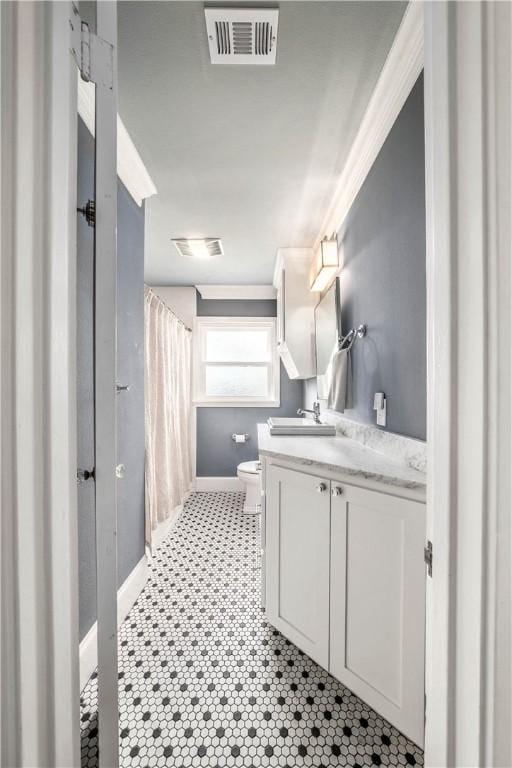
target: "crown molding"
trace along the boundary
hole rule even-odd
[[[276,289],[281,285],[281,271],[283,267],[285,259],[312,260],[314,252],[310,247],[284,247],[277,250],[276,260],[275,262],[273,278],[273,284]]]
[[[424,58],[424,3],[418,0],[412,0],[408,5],[374,90],[336,187],[335,193],[326,214],[314,245],[315,253],[323,236],[329,236],[339,231],[361,187],[423,68]]]
[[[267,300],[276,298],[276,291],[274,287],[270,285],[196,285],[195,287],[200,294],[202,299],[213,300]]]
[[[117,170],[118,176],[136,202],[140,206],[143,200],[158,193],[156,188],[142,160],[121,119],[118,114],[117,119]],[[78,112],[92,136],[95,136],[95,88],[92,82],[84,82],[78,73]]]

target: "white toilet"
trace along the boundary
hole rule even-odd
[[[255,514],[261,512],[261,469],[259,461],[247,461],[239,464],[237,468],[237,473],[238,477],[244,486],[244,490],[246,495],[243,510],[246,514]]]

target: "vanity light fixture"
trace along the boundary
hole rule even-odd
[[[172,240],[178,252],[181,256],[198,258],[199,259],[205,259],[224,254],[220,238],[177,238]]]
[[[324,238],[321,242],[317,257],[316,270],[316,274],[311,285],[311,291],[321,292],[328,286],[337,273],[339,268],[338,251],[338,244],[336,238]]]

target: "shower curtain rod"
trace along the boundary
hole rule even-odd
[[[150,295],[151,299],[155,298],[185,329],[188,332],[192,333],[192,329],[186,325],[166,303],[155,293],[151,287],[145,284],[144,286],[146,295]]]

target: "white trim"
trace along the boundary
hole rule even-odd
[[[120,587],[117,594],[117,612],[118,628],[122,624],[144,587],[149,577],[148,561],[146,555],[144,555]],[[81,692],[97,666],[97,622],[95,622],[80,643],[80,690]]]
[[[140,206],[143,200],[157,194],[157,190],[122,120],[118,114],[117,119],[117,172],[120,179],[136,202]],[[95,85],[91,82],[84,82],[78,73],[78,112],[92,136],[95,136]]]
[[[510,70],[512,51],[512,15],[509,3],[427,3],[426,7],[425,42],[428,381],[427,388],[428,473],[427,536],[433,543],[433,579],[427,579],[426,697],[425,767],[452,766],[508,766],[512,764],[511,727],[510,530],[512,439],[511,435],[512,341],[510,241],[511,237],[511,109]]]
[[[96,116],[94,194],[97,212],[94,233],[94,391],[102,395],[95,398],[94,415],[96,582],[97,643],[98,661],[97,681],[98,697],[98,738],[99,768],[119,768],[119,754],[118,726],[119,718],[118,691],[117,593],[118,587],[117,550],[117,405],[116,400],[117,356],[116,352],[117,246],[117,5],[109,2],[96,4],[96,27],[98,36],[112,45],[113,53],[112,85],[106,85],[106,78],[98,77],[95,92]]]
[[[280,367],[276,339],[276,317],[229,317],[196,317],[194,321],[193,338],[193,405],[197,407],[279,407],[280,403]],[[231,328],[236,330],[242,327],[260,329],[267,331],[267,337],[269,360],[260,362],[230,361],[209,362],[205,360],[206,339],[206,333],[209,328],[224,330]],[[206,385],[206,369],[208,365],[230,366],[264,367],[268,372],[269,378],[267,395],[263,397],[235,396],[208,396],[205,391]]]
[[[195,484],[195,492],[212,492],[216,491],[223,492],[242,492],[244,487],[243,484],[238,477],[196,477]]]
[[[185,503],[193,490],[194,485],[194,481],[191,482],[190,490],[184,495],[183,503],[175,507],[170,517],[166,520],[160,523],[151,535],[151,546],[149,550],[152,557],[170,533],[178,521],[183,511]]]
[[[424,33],[423,2],[414,1],[409,3],[375,88],[339,179],[333,199],[325,216],[313,247],[315,254],[323,237],[330,236],[339,231],[358,193],[423,67],[423,37]]]
[[[70,2],[34,3],[1,3],[2,61],[1,189],[2,193],[0,287],[1,553],[1,719],[1,765],[32,766],[74,766],[80,763],[78,638],[78,589],[76,483],[76,373],[75,369],[76,235],[76,70],[70,51]]]
[[[283,247],[278,249],[275,263],[273,277],[273,285],[276,289],[276,294],[281,285],[281,278],[285,260],[293,259],[302,260],[306,260],[312,263],[314,252],[312,248]]]
[[[272,300],[276,298],[276,289],[271,285],[196,285],[195,287],[200,294],[202,299],[213,300]]]
[[[160,523],[155,530],[152,531],[151,536],[151,554],[153,556],[174,527],[183,511],[183,503],[175,508],[168,519]]]

